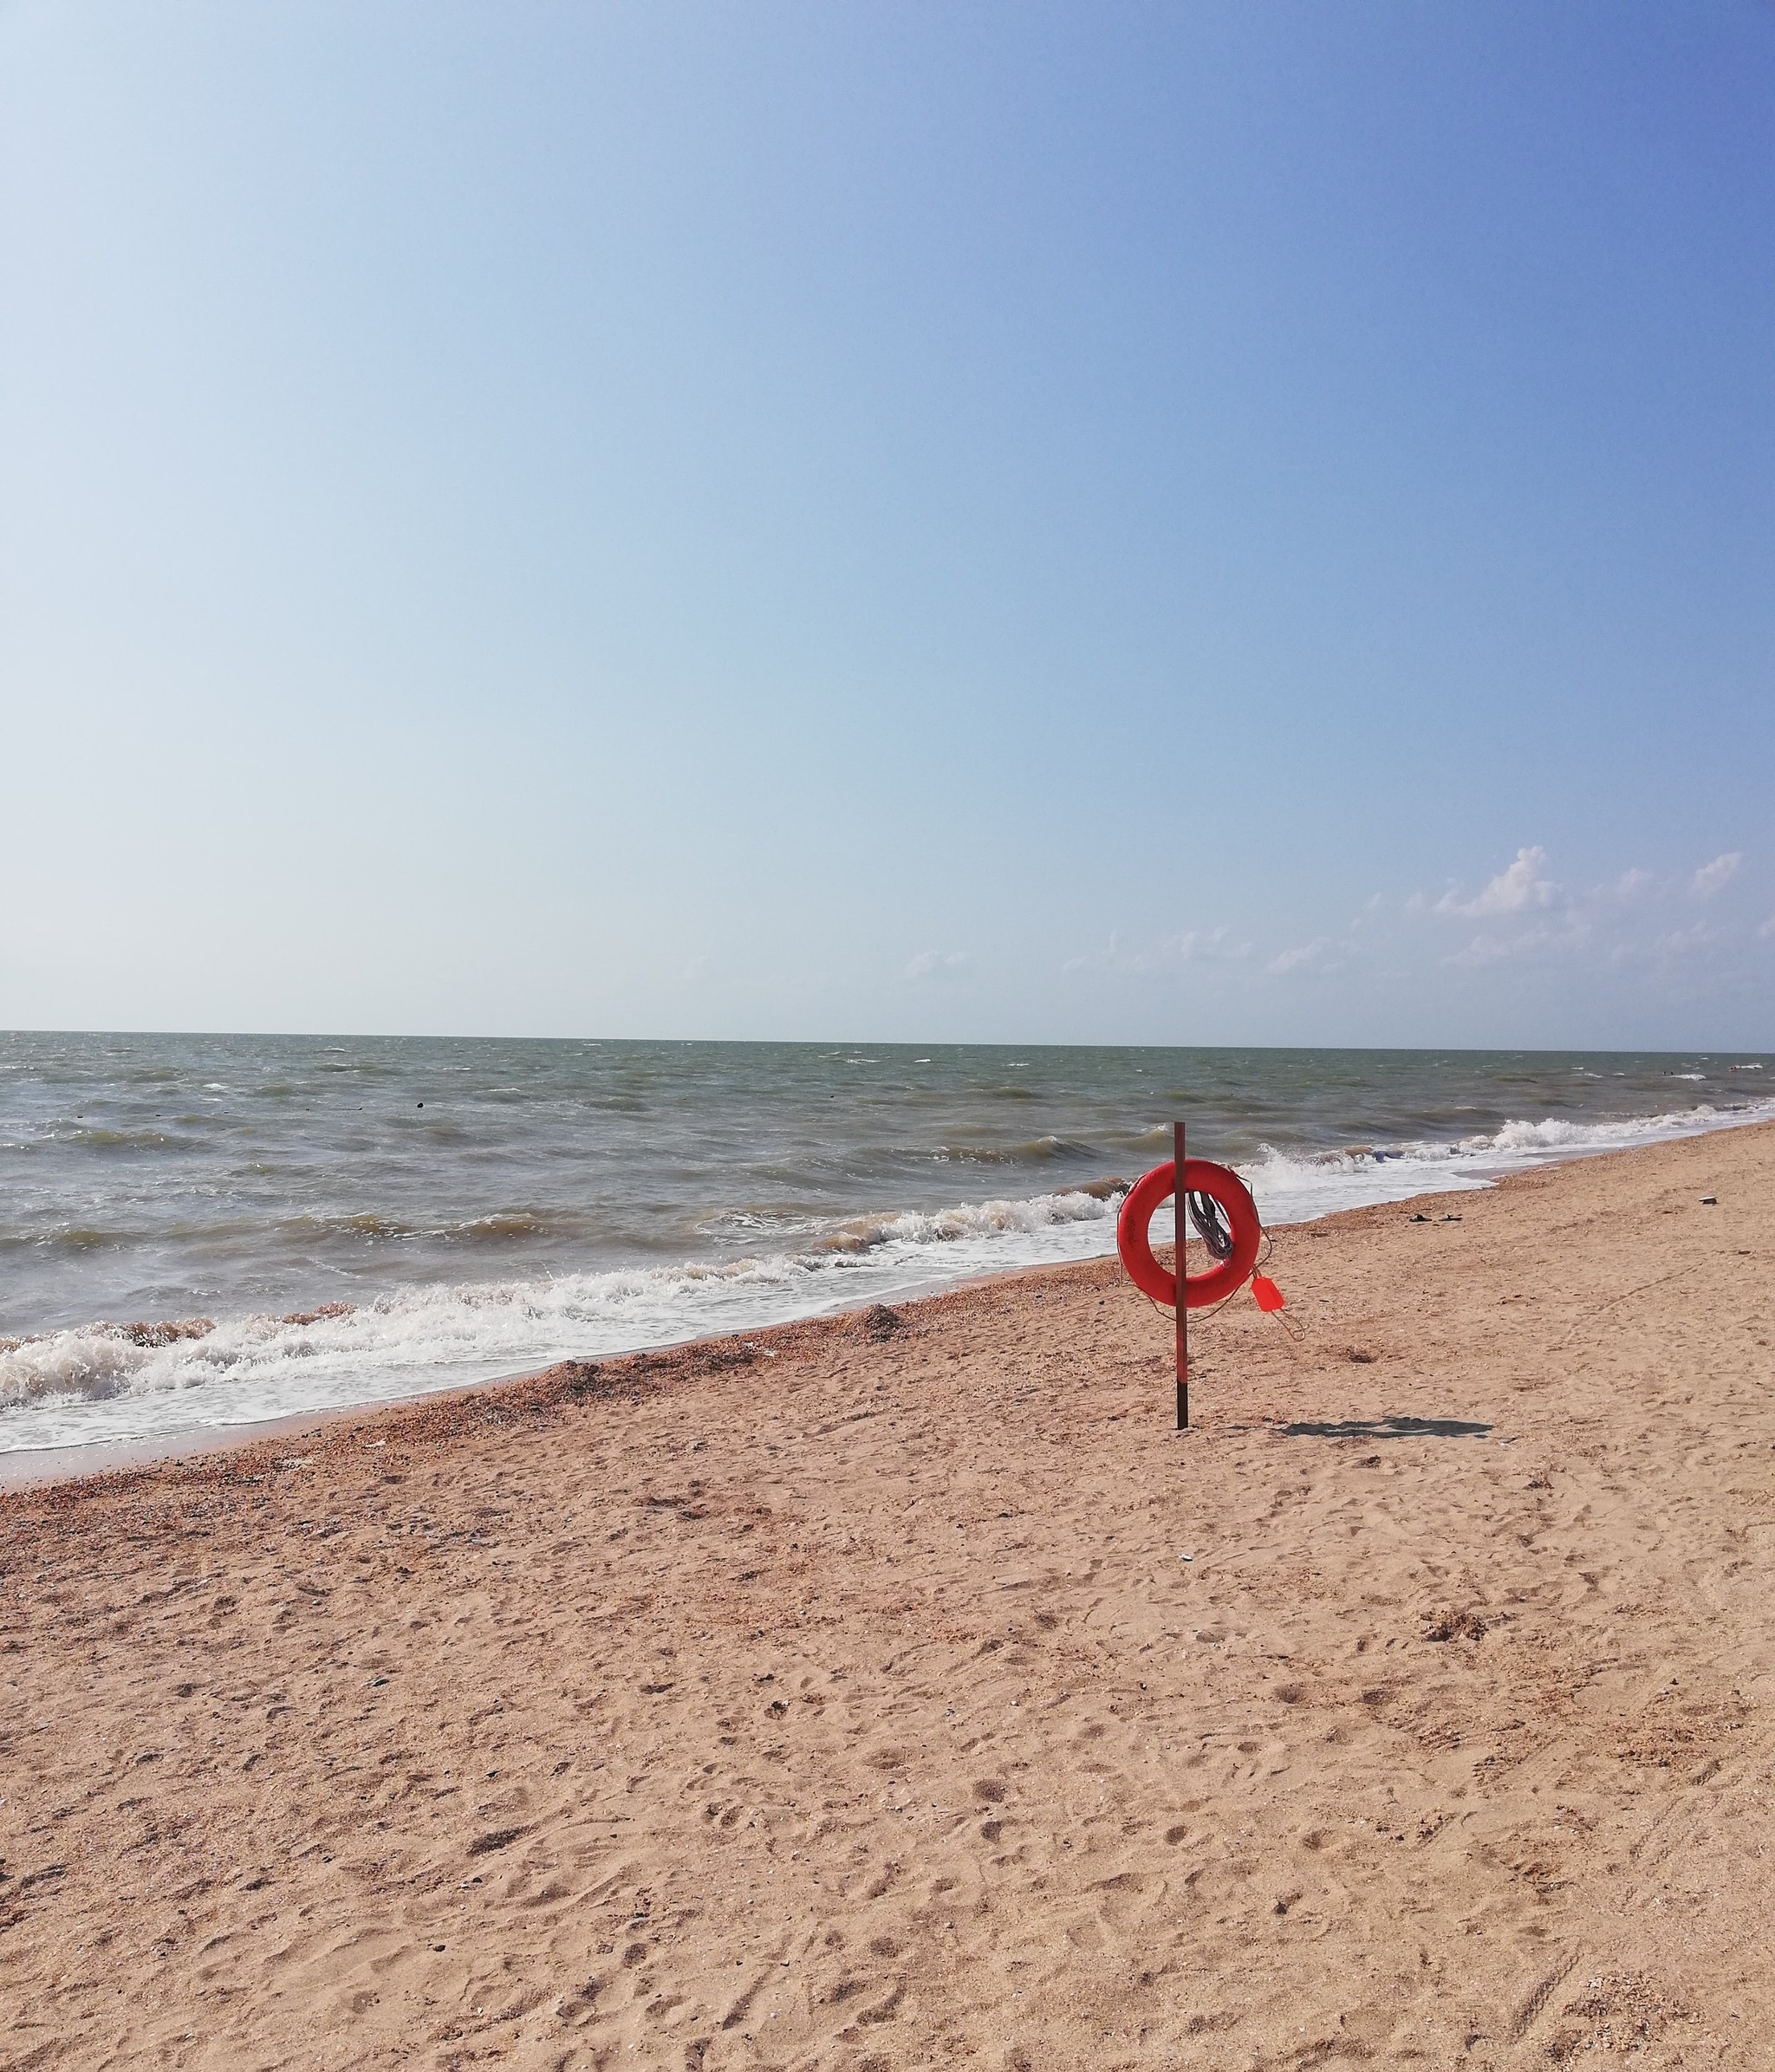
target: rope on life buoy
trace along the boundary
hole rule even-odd
[[[1184,1166],[1181,1213],[1176,1218],[1178,1265],[1183,1272],[1184,1305],[1189,1309],[1209,1307],[1232,1296],[1252,1276],[1264,1234],[1254,1201],[1241,1179],[1229,1167],[1187,1157]],[[1166,1271],[1153,1254],[1149,1234],[1150,1219],[1160,1204],[1175,1192],[1175,1162],[1171,1160],[1143,1175],[1128,1192],[1117,1218],[1117,1247],[1130,1279],[1154,1301],[1175,1309],[1178,1300],[1178,1274]],[[1187,1221],[1195,1224],[1216,1263],[1205,1274],[1188,1275],[1184,1257]]]

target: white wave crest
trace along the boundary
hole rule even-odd
[[[1775,1100],[1763,1100],[1722,1108],[1706,1104],[1649,1117],[1580,1123],[1557,1117],[1507,1121],[1493,1133],[1478,1133],[1452,1142],[1408,1141],[1391,1146],[1365,1146],[1309,1158],[1267,1148],[1264,1159],[1240,1168],[1267,1223],[1278,1224],[1304,1221],[1345,1208],[1408,1198],[1415,1194],[1481,1188],[1504,1173],[1551,1161],[1609,1152],[1775,1118]]]
[[[52,1333],[0,1352],[0,1452],[146,1439],[382,1401],[532,1369],[566,1357],[588,1358],[732,1332],[922,1291],[985,1274],[1100,1255],[1111,1250],[1121,1193],[1106,1182],[1092,1188],[824,1223],[798,1218],[773,1234],[801,1247],[716,1266],[694,1264],[403,1289],[349,1310],[295,1321],[260,1315],[222,1321],[205,1334],[146,1346],[113,1326]],[[1313,1156],[1271,1149],[1240,1167],[1266,1223],[1279,1225],[1422,1193],[1475,1189],[1523,1166],[1775,1118],[1775,1098],[1720,1109],[1707,1105],[1630,1121],[1515,1120],[1456,1141],[1352,1146]],[[1153,1236],[1168,1237],[1170,1217],[1161,1212]]]
[[[0,1354],[0,1449],[61,1446],[252,1422],[374,1402],[519,1372],[567,1357],[586,1358],[760,1327],[1015,1267],[1090,1257],[1109,1249],[1120,1196],[1069,1192],[856,1220],[832,1230],[817,1249],[793,1256],[401,1289],[356,1308],[300,1322],[261,1315],[221,1322],[204,1335],[147,1346],[107,1325],[46,1335]]]

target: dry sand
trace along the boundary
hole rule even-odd
[[[1771,1915],[1775,1128],[1735,1131],[1515,1179],[1493,1192],[1362,1211],[1278,1236],[1273,1268],[1308,1335],[1298,1350],[1245,1298],[1200,1333],[1195,1432],[1172,1433],[1167,1326],[1107,1263],[1014,1278],[926,1302],[347,1419],[237,1452],[0,1498],[0,2064],[36,2066],[1115,2067],[1529,2066],[1621,2055],[1647,2067],[1775,2066]]]

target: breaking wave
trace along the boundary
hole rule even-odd
[[[743,1259],[400,1288],[357,1305],[332,1304],[296,1315],[197,1319],[177,1326],[97,1324],[0,1344],[0,1452],[146,1439],[383,1401],[532,1369],[565,1357],[593,1357],[737,1331],[919,1292],[985,1274],[1105,1254],[1127,1180],[1108,1178],[1022,1198],[847,1218],[742,1210],[724,1219],[775,1248]],[[1719,1107],[1706,1105],[1629,1121],[1512,1120],[1496,1131],[1453,1141],[1354,1145],[1312,1154],[1269,1148],[1240,1166],[1267,1223],[1278,1225],[1421,1193],[1480,1188],[1510,1170],[1775,1117],[1775,1098]],[[456,1235],[497,1244],[523,1233],[534,1212],[521,1210],[452,1227]],[[367,1217],[344,1221],[363,1237],[402,1234]]]
[[[1479,1133],[1451,1141],[1408,1140],[1388,1146],[1360,1145],[1310,1156],[1266,1148],[1263,1159],[1240,1167],[1268,1223],[1278,1224],[1306,1221],[1352,1206],[1404,1199],[1417,1194],[1483,1188],[1507,1172],[1774,1119],[1775,1099],[1718,1107],[1708,1105],[1629,1120],[1583,1122],[1559,1118],[1507,1121],[1494,1133]]]
[[[200,1335],[152,1343],[143,1328],[103,1324],[28,1339],[0,1352],[0,1428],[9,1448],[36,1448],[156,1436],[371,1403],[523,1371],[566,1357],[592,1357],[745,1329],[920,1290],[1011,1267],[1089,1257],[1109,1249],[1121,1186],[1111,1182],[1029,1198],[964,1205],[942,1211],[845,1219],[796,1255],[395,1290],[366,1304],[292,1319],[263,1315],[219,1321]]]

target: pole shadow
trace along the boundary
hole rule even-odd
[[[1427,1419],[1408,1416],[1389,1416],[1377,1420],[1301,1421],[1281,1427],[1284,1436],[1379,1439],[1421,1436],[1444,1438],[1485,1437],[1493,1429],[1491,1424],[1447,1419]]]

